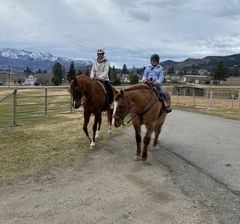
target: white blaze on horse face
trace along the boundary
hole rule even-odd
[[[118,103],[119,102],[115,101],[113,103],[114,108],[113,109],[113,115],[112,124],[113,126],[115,122],[115,118],[114,117],[116,113],[117,105],[118,107]]]

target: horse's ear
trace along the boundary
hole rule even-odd
[[[71,79],[69,77],[65,76],[64,79],[69,86],[71,82]]]
[[[113,95],[115,96],[120,92],[118,90],[112,87]]]
[[[120,91],[120,94],[123,98],[124,96],[124,92],[122,88]]]

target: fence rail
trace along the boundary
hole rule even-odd
[[[237,110],[240,112],[240,90],[238,93],[234,92],[224,92],[212,91],[206,92],[208,93],[203,96],[196,96],[194,90],[192,96],[173,95],[171,96],[172,98],[172,104],[176,106],[184,105],[188,106],[201,107],[211,109],[217,108]]]
[[[45,116],[54,116],[60,114],[71,113],[75,111],[72,107],[72,99],[67,87],[25,87],[23,88],[16,88],[12,90],[9,89],[0,91],[0,127],[12,125],[16,125],[20,122]],[[189,107],[202,108],[208,110],[213,110],[217,109],[222,110],[227,113],[231,113],[234,112],[240,118],[240,91],[237,92],[208,91],[202,96],[196,96],[195,91],[193,91],[193,96],[175,95],[171,95],[173,105],[177,107]]]
[[[0,99],[0,126],[5,125],[12,125],[16,126],[20,120],[26,120],[46,116],[67,113],[71,113],[75,111],[72,107],[72,99],[71,95],[68,90],[68,87],[60,87],[56,88],[48,87],[39,87],[37,88],[15,88],[12,92],[7,94]]]

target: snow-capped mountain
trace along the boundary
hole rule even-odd
[[[26,69],[26,67],[29,67],[32,71],[36,71],[40,69],[43,71],[51,71],[52,69],[53,64],[57,61],[59,61],[67,70],[69,67],[71,62],[73,61],[76,69],[87,67],[92,65],[92,61],[88,60],[75,60],[70,58],[62,57],[58,57],[53,55],[49,53],[39,52],[34,52],[30,51],[13,49],[7,48],[2,48],[4,49],[0,49],[0,68],[8,67],[10,66],[12,71],[22,71]]]

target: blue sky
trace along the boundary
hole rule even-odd
[[[94,59],[97,48],[104,48],[106,52],[106,57],[110,60],[111,64],[121,68],[124,63],[129,67],[141,67],[148,64],[150,55],[157,52],[160,56],[162,61],[168,59],[180,61],[190,58],[201,58],[211,55],[227,55],[240,53],[240,0],[144,0],[40,0],[0,0],[0,48],[12,48],[48,52],[56,56],[68,57],[76,59]]]

